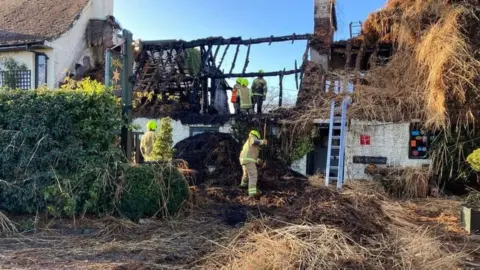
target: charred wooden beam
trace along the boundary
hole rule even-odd
[[[175,48],[179,48],[182,44],[185,49],[189,48],[193,48],[209,44],[217,46],[232,44],[235,45],[243,45],[256,44],[278,42],[282,42],[300,40],[310,40],[315,35],[309,34],[304,34],[300,35],[291,35],[272,37],[256,38],[254,39],[244,40],[240,37],[225,38],[221,37],[213,37],[189,41],[179,40],[164,40],[142,41],[143,49],[152,49],[156,47],[171,46]]]
[[[230,42],[229,45],[228,43],[224,51],[220,62],[218,66],[218,68],[219,70],[222,65],[228,50],[230,46]]]
[[[299,89],[298,74],[299,73],[295,73],[295,77],[296,87],[297,91]],[[295,70],[296,70],[298,69],[297,64],[297,60],[295,60]]]
[[[283,81],[285,69],[284,69],[279,76],[279,107],[282,107],[283,99]]]
[[[237,45],[236,51],[234,57],[231,67],[230,72],[231,73],[233,72],[235,65],[238,54],[239,53],[240,45]]]
[[[347,43],[347,45],[345,53],[346,56],[345,69],[350,69],[351,62],[352,56],[352,44],[351,40],[348,40]]]
[[[241,73],[246,73],[246,70],[248,66],[249,62],[249,56],[251,47],[251,43],[250,45],[249,43],[246,56],[245,63],[243,68],[243,72]]]
[[[268,72],[262,73],[257,72],[245,73],[236,73],[218,74],[215,76],[211,76],[215,74],[205,74],[201,77],[218,78],[230,78],[245,77],[245,78],[262,76],[265,77],[273,77],[278,76],[283,73],[283,75],[292,75],[296,73],[303,72],[303,71],[304,70],[302,68],[291,70],[272,72]]]
[[[179,71],[181,74],[185,74],[185,66],[184,68],[185,62],[185,58],[183,58],[185,54],[185,52],[182,48],[181,50],[178,51],[177,49],[176,54],[176,58],[175,56],[176,63],[178,67]]]
[[[299,68],[299,69],[279,71],[275,72],[269,72],[261,73],[257,72],[247,73],[229,73],[225,74],[221,73],[215,74],[215,72],[211,72],[203,74],[199,77],[189,76],[184,76],[174,75],[167,77],[166,75],[161,81],[175,82],[175,80],[180,79],[181,81],[185,81],[190,82],[199,79],[204,80],[209,78],[211,79],[234,78],[242,77],[249,78],[261,76],[266,77],[276,77],[282,74],[285,76],[303,72],[303,68]]]
[[[357,55],[355,67],[355,71],[358,72],[360,70],[363,59],[365,55],[366,44],[364,40]]]
[[[216,64],[216,60],[221,47],[222,46],[217,46],[217,47],[214,54],[213,58],[213,62],[214,60]]]
[[[371,68],[375,68],[377,66],[378,58],[378,54],[380,49],[380,45],[378,42],[375,47],[374,51],[371,56],[369,60],[369,63]]]

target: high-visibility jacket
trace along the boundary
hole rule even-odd
[[[239,95],[240,99],[240,108],[243,109],[251,109],[252,107],[252,92],[248,87],[244,86],[243,86],[239,89],[239,93],[237,93],[237,98]]]
[[[237,103],[238,99],[238,88],[239,90],[241,86],[240,84],[236,84],[232,90],[231,102],[233,103]]]
[[[155,140],[155,132],[148,130],[142,137],[140,145],[140,149],[145,161],[154,161],[152,155],[154,142]]]
[[[253,95],[257,95],[264,96],[264,98],[267,94],[267,83],[264,79],[257,78],[253,81],[252,85],[252,89]]]
[[[260,150],[260,146],[264,144],[264,140],[258,140],[255,136],[251,135],[245,143],[240,154],[240,161],[241,165],[243,165],[251,163],[257,163]]]

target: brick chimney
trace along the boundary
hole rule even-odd
[[[315,38],[312,43],[311,54],[311,60],[321,65],[324,70],[328,70],[328,66],[330,55],[330,45],[333,41],[333,37],[336,30],[337,25],[335,9],[335,0],[314,0],[314,30]]]

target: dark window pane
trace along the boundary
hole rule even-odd
[[[42,55],[37,55],[37,59],[36,63],[37,67],[36,66],[37,74],[37,87],[47,84],[47,61],[46,56]]]

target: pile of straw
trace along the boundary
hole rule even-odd
[[[426,198],[428,194],[429,188],[430,172],[428,168],[403,168],[401,169],[395,169],[389,170],[386,176],[381,178],[380,182],[384,187],[387,192],[394,196],[398,198],[408,199],[417,198]]]
[[[460,1],[456,2],[440,0],[410,0],[404,1],[390,0],[384,9],[376,13],[371,14],[364,25],[363,36],[367,41],[382,42],[387,41],[393,43],[397,51],[387,65],[373,70],[368,76],[366,85],[358,87],[359,97],[357,101],[357,106],[370,105],[369,100],[364,98],[370,94],[370,98],[378,95],[379,89],[385,94],[384,99],[390,95],[391,103],[397,106],[384,109],[398,109],[405,115],[425,120],[428,128],[443,129],[452,124],[468,125],[473,122],[480,109],[474,100],[480,98],[480,92],[476,86],[476,81],[479,76],[480,65],[477,50],[480,46],[475,40],[478,35],[475,25],[479,24],[480,5],[474,1]]]

